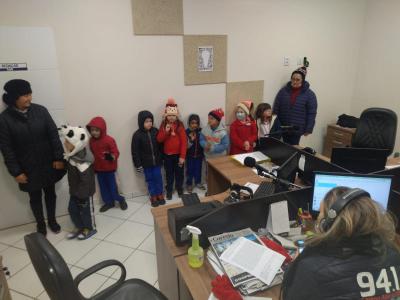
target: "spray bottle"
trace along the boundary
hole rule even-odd
[[[193,268],[198,268],[202,266],[203,265],[204,257],[204,253],[203,249],[199,244],[199,237],[198,237],[201,233],[200,229],[196,227],[188,225],[186,227],[189,232],[192,233],[192,245],[188,250],[188,261],[189,265]]]

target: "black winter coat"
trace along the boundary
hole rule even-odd
[[[78,152],[75,156],[71,157],[67,164],[66,164],[68,172],[68,179],[69,189],[70,195],[75,197],[79,199],[86,199],[92,196],[95,192],[95,173],[93,163],[94,159],[89,149],[85,148]],[[79,163],[86,162],[91,164],[87,169],[82,172],[75,166],[71,164],[71,160]]]
[[[399,285],[400,275],[400,253],[392,248],[384,245],[382,249],[386,249],[386,254],[355,252],[352,254],[345,254],[353,251],[351,247],[340,249],[344,251],[340,253],[331,247],[313,249],[311,252],[306,248],[300,256],[294,261],[285,274],[283,286],[286,287],[286,294],[283,300],[337,300],[370,299],[394,299],[395,294],[400,295]],[[366,245],[363,249],[372,249],[372,245]],[[378,298],[384,294],[387,298]]]
[[[21,190],[27,192],[36,191],[40,189],[56,182],[65,174],[64,170],[59,171],[52,168],[53,161],[59,161],[63,160],[63,148],[59,136],[57,128],[54,122],[46,108],[37,104],[32,104],[25,115],[11,107],[9,107],[0,114],[0,148],[3,155],[5,164],[11,176],[15,177],[23,173],[27,175],[28,179],[28,183],[19,185]]]
[[[134,134],[132,138],[131,149],[132,156],[135,168],[141,167],[145,168],[150,167],[157,166],[161,165],[162,161],[162,155],[160,149],[160,145],[157,141],[156,137],[159,130],[153,127],[149,130],[144,130],[144,122],[147,118],[151,118],[153,121],[153,116],[150,112],[146,111],[140,111],[138,118],[138,122],[139,128]]]

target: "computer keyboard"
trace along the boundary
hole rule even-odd
[[[267,181],[263,181],[259,186],[255,192],[253,196],[253,198],[257,198],[270,195],[274,193],[275,191],[275,184],[272,182]]]
[[[197,194],[198,193],[192,193],[188,194],[183,194],[181,199],[184,205],[184,206],[188,206],[193,205],[201,202],[200,201],[200,200]]]

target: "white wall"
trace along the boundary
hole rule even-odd
[[[192,112],[200,113],[204,121],[209,110],[224,105],[225,84],[194,86],[183,86],[183,54],[182,36],[133,36],[130,0],[71,0],[67,1],[43,0],[0,0],[0,24],[27,26],[51,26],[54,32],[67,119],[72,124],[86,124],[92,116],[103,115],[108,123],[109,133],[116,138],[121,152],[119,175],[123,192],[145,193],[143,178],[134,174],[130,152],[131,135],[137,127],[137,112],[142,109],[149,109],[155,113],[158,125],[166,97],[172,96],[176,98],[185,121],[188,114]],[[340,0],[332,1],[310,0],[297,1],[247,0],[184,0],[184,26],[186,34],[228,34],[228,81],[265,80],[265,99],[272,101],[280,87],[288,81],[291,73],[297,67],[297,58],[307,56],[311,62],[308,78],[318,97],[319,107],[316,127],[313,136],[303,139],[303,143],[322,151],[322,140],[327,123],[333,122],[340,113],[348,111],[353,90],[365,7],[365,0]],[[291,66],[283,67],[283,56],[291,57]]]
[[[355,116],[359,116],[362,111],[369,107],[382,107],[391,109],[399,114],[400,110],[399,76],[400,64],[400,1],[394,0],[388,0],[378,1],[368,0],[365,18],[366,19],[360,50],[359,61],[359,65],[357,73],[357,79],[352,100],[351,111]],[[398,126],[395,151],[400,151],[400,130]]]

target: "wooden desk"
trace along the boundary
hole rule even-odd
[[[222,157],[211,158],[207,160],[207,195],[213,195],[218,194],[229,189],[232,183],[243,183],[250,182],[258,184],[264,179],[261,178],[249,168],[240,164],[229,156],[220,156]]]
[[[175,257],[175,261],[179,271],[180,281],[183,281],[190,292],[193,300],[201,300],[208,299],[211,292],[211,282],[217,275],[206,258],[204,264],[200,269],[192,269],[188,264],[188,259],[187,255]],[[261,293],[257,293],[256,296],[263,297],[269,297],[275,300],[279,300],[280,290],[280,285],[277,285]]]
[[[3,271],[2,258],[2,256],[0,256],[0,300],[11,300],[11,297],[7,283],[7,281]]]

